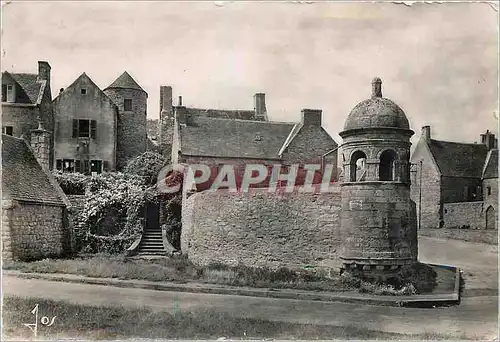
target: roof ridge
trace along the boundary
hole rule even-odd
[[[290,122],[270,121],[253,120],[243,119],[239,119],[212,117],[207,117],[203,116],[205,117],[197,117],[194,119],[203,119],[220,120],[233,121],[246,122],[250,122],[264,124],[283,124],[294,125],[301,122]]]
[[[486,146],[484,144],[480,143],[461,142],[451,141],[443,140],[431,139],[431,141],[441,142],[446,143],[462,145],[466,145],[479,146],[483,145],[486,149]]]

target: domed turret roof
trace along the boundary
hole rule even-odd
[[[404,112],[397,104],[390,100],[382,97],[382,93],[381,86],[382,82],[380,78],[377,77],[372,80],[372,97],[357,104],[350,113],[344,125],[344,131],[357,129],[370,128],[386,128],[409,129],[409,123]]]

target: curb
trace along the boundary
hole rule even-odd
[[[393,306],[429,307],[456,304],[460,304],[460,270],[453,266],[430,264],[456,271],[454,293],[428,295],[394,296],[368,295],[349,292],[343,293],[306,291],[287,289],[254,288],[198,283],[182,283],[127,280],[112,278],[96,278],[67,274],[57,274],[27,273],[9,270],[2,271],[3,275],[14,276],[25,279],[37,279],[94,285],[114,286],[124,288],[134,288],[151,290],[181,292],[226,295],[232,295],[286,299],[304,300],[330,302],[339,302],[358,303],[362,302],[366,304]]]

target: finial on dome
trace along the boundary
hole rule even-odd
[[[379,77],[375,77],[372,81],[372,98],[378,97],[382,97],[382,88],[381,90],[382,81]]]

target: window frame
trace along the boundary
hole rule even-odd
[[[13,128],[15,127],[11,126],[2,126],[2,134],[4,134],[8,135],[13,136]],[[7,132],[10,128],[10,134]]]
[[[133,110],[133,102],[131,98],[125,98],[123,101],[123,108],[124,112],[132,112]],[[130,106],[129,106],[125,104],[130,104]]]
[[[87,95],[87,88],[80,88],[80,94],[83,95]]]

